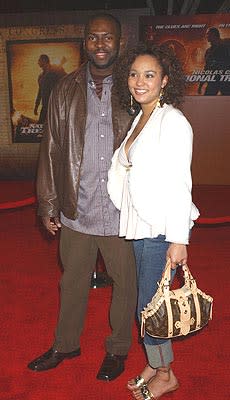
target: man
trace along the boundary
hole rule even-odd
[[[38,123],[40,124],[44,124],[46,118],[48,106],[49,98],[52,90],[55,85],[59,79],[65,75],[65,72],[62,66],[58,67],[51,65],[49,57],[45,54],[41,54],[38,60],[38,64],[42,71],[38,78],[38,84],[39,88],[35,102],[34,113],[36,115],[38,115],[38,109],[41,102],[42,107],[40,113]]]
[[[112,15],[100,14],[91,18],[85,28],[85,46],[88,62],[62,80],[54,89],[50,98],[46,132],[41,147],[37,187],[39,207],[39,213],[47,230],[54,235],[61,226],[60,253],[64,271],[61,283],[61,305],[54,343],[51,349],[30,363],[27,367],[36,371],[43,371],[55,367],[64,359],[80,356],[80,337],[85,316],[89,289],[98,249],[102,254],[109,274],[113,280],[113,292],[110,310],[110,323],[112,332],[105,342],[106,354],[96,378],[102,380],[113,380],[124,371],[124,364],[131,342],[131,331],[135,313],[136,299],[136,279],[134,257],[131,243],[118,237],[119,214],[108,197],[107,190],[107,174],[113,152],[120,144],[130,124],[130,116],[120,106],[116,95],[112,90],[112,69],[119,52],[121,31],[119,22]],[[59,211],[61,215],[61,223],[59,219]]]
[[[208,81],[205,89],[204,94],[210,96],[221,94],[219,95],[230,95],[230,81],[223,79],[226,71],[230,69],[230,45],[229,40],[225,40],[221,39],[219,30],[213,26],[207,30],[206,35],[207,40],[210,44],[210,47],[206,50],[204,58],[205,58],[205,63],[204,70],[210,71],[210,75],[214,75],[214,81]],[[204,82],[200,82],[198,89],[198,93],[202,95],[202,87],[204,84]]]

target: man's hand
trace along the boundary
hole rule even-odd
[[[55,235],[59,228],[61,228],[61,224],[59,218],[60,217],[49,218],[51,217],[42,217],[42,220],[43,224],[47,230],[47,231],[53,235]]]
[[[167,259],[170,258],[171,264],[171,268],[174,269],[175,269],[177,265],[185,265],[187,262],[187,249],[186,245],[182,244],[171,243],[168,249],[167,254]]]

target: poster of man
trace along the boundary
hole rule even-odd
[[[207,28],[206,38],[210,45],[205,52],[204,57],[204,71],[211,71],[210,75],[214,75],[214,79],[211,79],[205,82],[201,80],[198,87],[198,93],[206,95],[230,95],[230,81],[222,77],[225,72],[230,70],[230,40],[223,39],[221,38],[219,29],[214,27]],[[205,86],[205,90],[203,92],[202,87]]]
[[[41,103],[41,108],[38,121],[38,124],[44,124],[46,117],[48,106],[49,97],[51,92],[53,88],[60,78],[66,75],[65,70],[63,66],[66,60],[64,56],[61,61],[58,65],[51,64],[49,56],[46,54],[41,54],[38,60],[38,64],[42,71],[38,77],[38,91],[35,103],[34,115],[38,116],[38,110]]]
[[[13,142],[20,143],[26,143],[40,142],[43,135],[43,126],[45,122],[49,99],[50,94],[53,88],[62,77],[71,72],[79,66],[82,61],[82,39],[75,39],[39,41],[7,41],[7,55],[9,78],[10,101],[12,133]]]
[[[153,42],[157,44],[165,44],[172,48],[181,61],[185,72],[185,77],[187,84],[186,95],[204,95],[208,96],[225,95],[230,95],[230,18],[229,14],[201,14],[199,15],[156,17],[140,17],[139,21],[140,35],[140,40],[143,41]]]

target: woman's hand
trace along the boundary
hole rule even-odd
[[[171,243],[169,247],[166,255],[167,259],[169,258],[171,262],[171,268],[174,269],[175,269],[177,265],[182,265],[187,264],[187,246],[183,244]]]

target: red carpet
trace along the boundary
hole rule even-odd
[[[126,383],[129,378],[139,373],[145,361],[141,346],[137,344],[137,329],[133,327],[133,342],[124,373],[115,382],[105,383],[96,380],[95,376],[104,355],[104,346],[103,339],[109,331],[107,320],[111,289],[91,289],[87,317],[81,343],[82,356],[65,362],[54,370],[42,373],[34,373],[26,368],[27,363],[33,358],[49,348],[53,339],[52,335],[55,327],[58,307],[58,283],[60,276],[57,252],[58,241],[47,238],[39,228],[33,205],[16,210],[7,210],[0,213],[1,222],[0,241],[1,251],[0,274],[1,311],[0,315],[1,337],[1,351],[0,400],[65,400],[90,399],[123,400],[132,398],[126,388]],[[166,395],[161,399],[194,400],[229,400],[229,313],[228,298],[229,294],[230,238],[230,224],[212,227],[195,227],[193,233],[189,250],[191,270],[198,282],[199,287],[214,297],[213,319],[205,329],[196,335],[174,342],[175,358],[174,369],[180,381],[180,389],[172,395]],[[201,187],[194,190],[194,197],[204,216],[215,216],[229,215],[230,187]],[[22,199],[28,195],[33,195],[33,182],[0,182],[0,202],[11,200]]]

